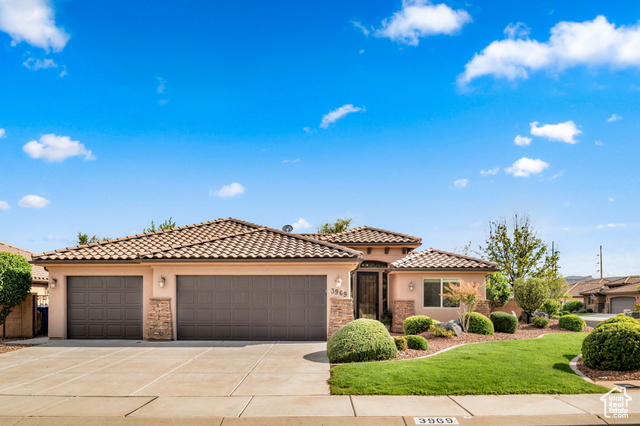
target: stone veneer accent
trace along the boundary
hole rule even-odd
[[[330,308],[329,329],[328,338],[330,338],[335,332],[348,323],[354,320],[354,316],[353,299],[349,298],[344,299],[336,298],[331,298],[330,301],[331,305]]]
[[[490,306],[490,302],[486,300],[479,300],[474,311],[486,316],[489,317],[491,312]]]
[[[145,332],[145,340],[156,341],[169,341],[173,340],[173,332],[171,308],[171,298],[149,298],[150,305],[147,317],[147,326]]]
[[[403,332],[403,321],[410,316],[415,315],[414,300],[393,300],[392,315],[393,315],[391,331],[401,333]]]

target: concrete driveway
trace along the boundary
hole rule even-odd
[[[586,315],[582,316],[588,326],[593,327],[597,325],[601,322],[605,320],[616,316],[618,314],[595,314],[591,315]]]
[[[19,350],[0,355],[0,395],[76,396],[191,397],[237,396],[328,395],[329,362],[326,356],[326,343],[213,341],[209,342],[177,342],[157,343],[134,341],[52,341],[43,345]]]

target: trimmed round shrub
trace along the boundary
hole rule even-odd
[[[493,324],[494,328],[496,332],[515,334],[517,330],[518,323],[518,319],[513,315],[503,312],[494,312],[490,314],[490,319]]]
[[[549,316],[556,315],[559,313],[562,306],[560,302],[553,299],[548,299],[540,308],[541,311],[546,312]]]
[[[442,337],[449,338],[453,337],[456,333],[452,330],[449,330],[443,327],[439,326],[435,326],[432,331],[433,331],[433,335],[436,337]]]
[[[586,309],[587,313],[592,313],[595,311],[591,308],[588,308]]]
[[[397,357],[397,350],[393,340],[384,325],[376,320],[366,319],[358,319],[347,324],[341,328],[331,337],[327,343],[327,354],[331,363],[342,363],[389,359]]]
[[[409,349],[419,350],[423,350],[424,351],[428,350],[428,343],[427,339],[422,336],[412,335],[410,335],[405,337]]]
[[[594,329],[584,340],[582,346],[582,352],[584,364],[591,368],[603,370],[631,370],[640,368],[640,325],[620,322],[616,323],[610,323]]]
[[[404,335],[416,335],[425,332],[429,330],[434,321],[430,317],[422,315],[416,315],[406,318],[403,322]]]
[[[395,336],[393,337],[396,348],[399,351],[406,351],[408,348],[408,343],[407,339],[403,336]]]
[[[585,321],[577,315],[570,314],[562,316],[559,320],[559,326],[564,329],[572,331],[581,332],[586,325]]]
[[[548,318],[542,317],[533,317],[531,320],[531,324],[535,327],[539,328],[543,328],[548,327],[550,322]]]
[[[617,316],[610,318],[599,323],[595,328],[598,328],[604,326],[608,324],[619,323],[626,323],[634,325],[640,325],[640,322],[639,322],[635,319],[631,317],[625,316]]]
[[[584,303],[580,301],[576,300],[573,300],[566,302],[563,307],[563,311],[574,312],[578,311],[584,307]]]
[[[493,335],[495,331],[494,326],[490,319],[485,316],[481,314],[476,312],[472,312],[471,315],[467,332],[484,335]],[[462,319],[459,320],[464,323]],[[466,314],[467,316],[470,314]],[[464,318],[466,319],[466,315]]]

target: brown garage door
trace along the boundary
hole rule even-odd
[[[67,277],[67,337],[73,339],[142,339],[142,277]]]
[[[621,313],[626,309],[633,311],[635,307],[635,298],[631,297],[617,297],[611,299],[611,312],[616,314]]]
[[[253,276],[177,276],[178,339],[191,340],[225,339],[240,340],[326,340],[326,276],[277,276],[255,275]]]

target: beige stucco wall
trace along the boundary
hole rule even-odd
[[[394,300],[414,300],[415,315],[425,315],[430,317],[439,321],[446,321],[458,319],[459,313],[458,308],[425,308],[422,306],[423,300],[423,291],[422,280],[426,278],[434,278],[457,279],[481,284],[480,291],[484,300],[485,296],[485,287],[486,273],[478,272],[402,272],[394,271],[389,274],[389,306],[392,307]],[[409,282],[413,282],[415,285],[413,292],[409,288]]]
[[[311,262],[269,263],[265,262],[243,263],[167,263],[80,265],[61,264],[57,265],[46,265],[49,272],[50,281],[49,292],[49,338],[67,339],[66,327],[67,315],[66,300],[66,278],[70,276],[143,276],[143,330],[146,326],[150,297],[171,297],[171,307],[173,318],[174,340],[176,336],[177,325],[176,306],[176,275],[327,275],[327,318],[329,318],[330,298],[349,298],[350,272],[356,268],[359,263],[350,261],[348,262]],[[331,289],[335,288],[335,282],[338,275],[342,280],[341,290],[346,291],[347,295],[342,297],[331,293]],[[166,279],[164,288],[160,288],[158,283],[163,275]],[[51,285],[53,278],[58,280],[54,289]]]
[[[385,255],[385,247],[371,246],[373,247],[353,246],[347,246],[348,247],[362,252],[364,260],[372,260],[390,263],[394,262],[398,260],[407,256],[407,254],[403,254],[403,247],[389,247],[389,253]],[[371,248],[371,253],[368,253],[368,248]]]

